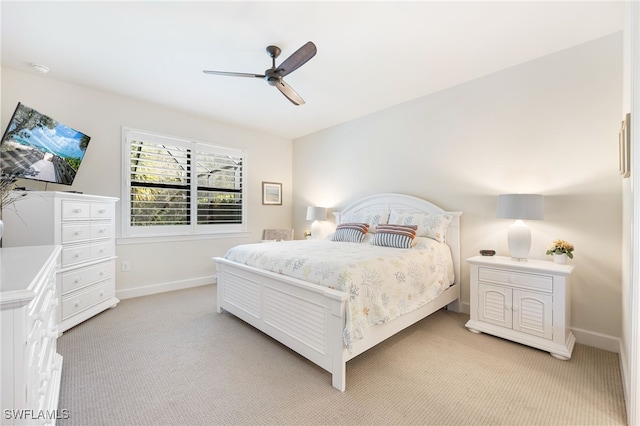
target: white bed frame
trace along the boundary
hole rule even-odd
[[[365,337],[352,345],[351,352],[346,349],[343,339],[343,330],[345,326],[345,307],[348,297],[346,293],[268,271],[230,261],[219,257],[214,258],[217,270],[217,312],[227,311],[241,319],[292,349],[332,374],[332,386],[343,392],[346,387],[346,362],[400,331],[446,306],[459,312],[460,282],[460,251],[459,224],[460,212],[448,212],[433,204],[415,197],[399,194],[380,194],[367,197],[351,204],[335,216],[340,224],[340,216],[359,211],[400,209],[433,213],[449,213],[453,218],[446,235],[446,243],[450,246],[455,270],[455,281],[453,285],[428,304],[415,311],[395,319],[391,322],[370,327],[364,330]]]

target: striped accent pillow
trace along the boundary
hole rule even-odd
[[[369,224],[365,223],[344,223],[337,226],[336,230],[331,239],[333,241],[349,242],[353,242],[360,243],[363,239],[369,228]]]
[[[400,248],[411,248],[414,237],[415,238],[417,230],[417,225],[400,225],[389,224],[385,225],[378,225],[376,229],[376,233],[371,241],[371,244],[387,247]]]

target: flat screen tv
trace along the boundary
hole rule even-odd
[[[0,153],[0,162],[2,173],[11,175],[24,179],[30,179],[67,185],[72,184],[90,141],[90,137],[59,122],[19,102],[1,140]]]

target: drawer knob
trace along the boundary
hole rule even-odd
[[[73,210],[74,213],[78,213],[82,212],[82,210],[78,208],[77,208]]]
[[[76,301],[74,304],[74,308],[75,306],[76,308],[80,306],[81,302],[80,301]]]
[[[75,231],[74,235],[77,235],[75,236],[80,235],[81,235],[82,231]]]
[[[101,291],[100,293],[100,297],[102,297],[104,295],[104,291]]]
[[[81,282],[82,281],[80,277],[79,277],[75,279],[74,282],[75,284],[76,282],[76,284]]]
[[[80,254],[79,253],[75,253],[74,256],[75,258],[79,258],[80,256]]]

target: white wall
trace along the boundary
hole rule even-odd
[[[622,34],[618,33],[548,56],[295,140],[293,144],[294,222],[297,234],[310,227],[304,219],[304,206],[319,205],[338,210],[357,198],[379,192],[400,192],[427,199],[449,210],[462,211],[461,226],[462,259],[474,256],[481,249],[496,249],[499,255],[508,255],[505,233],[510,221],[495,219],[496,196],[501,193],[533,192],[545,194],[545,221],[529,221],[533,231],[531,258],[551,260],[545,253],[546,246],[554,239],[566,239],[575,245],[571,320],[578,341],[617,351],[621,334],[621,186],[618,171],[618,137],[622,100]],[[463,264],[462,281],[463,306],[469,309],[469,268]]]
[[[54,80],[52,76],[42,76],[2,67],[1,128],[5,128],[18,102],[23,103],[68,125],[87,134],[92,138],[81,166],[72,187],[22,180],[21,184],[31,189],[44,190],[75,190],[90,194],[121,197],[121,128],[125,126],[220,145],[238,147],[247,150],[245,185],[248,189],[248,233],[242,236],[196,240],[139,242],[127,245],[128,240],[118,237],[116,251],[118,258],[117,266],[116,289],[118,297],[130,297],[160,290],[212,282],[215,269],[211,257],[223,255],[230,247],[238,244],[259,241],[263,228],[278,227],[291,227],[292,174],[291,169],[292,149],[290,140],[271,136],[116,95]],[[262,206],[261,201],[261,181],[283,182],[283,206]],[[131,262],[131,272],[121,273],[119,267],[122,260]],[[120,236],[120,202],[117,206],[117,235]]]

